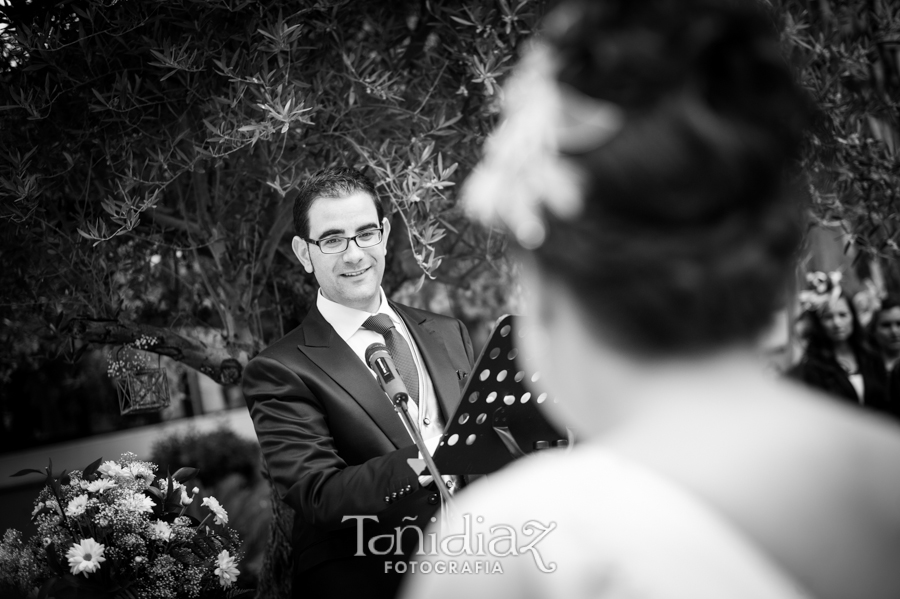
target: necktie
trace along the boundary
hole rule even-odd
[[[379,333],[384,337],[387,348],[402,379],[410,397],[418,406],[418,398],[419,382],[417,369],[409,345],[400,333],[396,329],[390,317],[385,314],[377,314],[368,318],[363,324],[363,328]]]

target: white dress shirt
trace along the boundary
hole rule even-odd
[[[408,343],[418,371],[419,387],[418,391],[419,403],[408,401],[407,405],[411,420],[416,424],[423,438],[427,441],[432,453],[443,431],[442,417],[432,381],[416,345],[403,321],[390,306],[382,288],[380,306],[376,313],[370,313],[345,306],[327,299],[320,290],[317,297],[317,307],[324,318],[360,359],[365,365],[365,350],[373,343],[385,343],[384,337],[377,332],[362,328],[363,323],[373,314],[385,314],[390,317],[396,329]],[[377,378],[374,372],[366,366],[374,378]],[[384,401],[391,401],[386,396]]]

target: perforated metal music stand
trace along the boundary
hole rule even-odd
[[[568,433],[561,433],[544,416],[538,408],[539,404],[556,401],[540,385],[540,373],[522,362],[514,343],[514,337],[524,337],[525,331],[516,326],[516,316],[507,315],[499,319],[468,380],[458,407],[447,427],[433,458],[441,474],[490,474],[517,458],[540,450],[567,446],[571,441]]]

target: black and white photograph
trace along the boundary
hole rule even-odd
[[[0,0],[0,599],[898,599],[900,580],[900,4],[880,0]]]

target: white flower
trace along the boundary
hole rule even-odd
[[[116,487],[116,483],[112,480],[108,479],[98,479],[98,480],[91,482],[87,485],[88,492],[97,493],[101,494],[110,489]]]
[[[42,540],[42,546],[45,548],[49,546],[52,542],[52,540],[48,537],[44,537]]]
[[[191,505],[195,497],[199,492],[199,488],[195,486],[192,490],[193,496],[189,495],[185,487],[182,489],[181,502],[182,505],[185,506]]]
[[[228,523],[228,517],[227,513],[224,509],[214,497],[210,496],[203,499],[202,505],[208,507],[215,516],[214,520],[216,524],[224,525]]]
[[[172,492],[173,496],[180,497],[179,501],[182,506],[189,506],[193,501],[193,497],[189,495],[185,486],[177,481],[173,480],[172,483]],[[158,484],[162,491],[166,494],[168,487],[168,481],[163,479],[159,479]],[[199,491],[198,487],[194,487],[193,492],[195,496]]]
[[[83,539],[81,543],[74,543],[67,553],[68,562],[72,574],[76,575],[83,572],[85,575],[96,572],[100,567],[100,563],[107,560],[103,555],[105,549],[104,545],[98,543],[92,538]]]
[[[134,462],[128,465],[127,470],[129,472],[130,476],[137,480],[141,481],[148,485],[152,483],[154,476],[153,471],[148,466],[141,462]]]
[[[97,469],[101,474],[108,477],[132,477],[131,473],[117,464],[115,461],[106,461]]]
[[[35,507],[32,513],[32,518],[33,518],[43,509],[45,504],[43,502],[39,502]]]
[[[52,499],[51,499],[46,502],[46,506],[48,509],[52,509],[56,511],[59,515],[62,515],[63,513],[59,505],[56,500]]]
[[[78,496],[69,502],[68,506],[66,507],[65,514],[70,517],[76,517],[82,515],[87,507],[88,497],[86,494]]]
[[[217,563],[218,567],[213,572],[219,576],[220,585],[224,588],[228,588],[235,582],[240,573],[236,566],[234,557],[229,556],[228,550],[223,550],[217,557]]]
[[[170,539],[172,531],[171,526],[167,523],[158,519],[157,521],[150,525],[150,531],[151,537],[166,541]]]
[[[119,502],[120,507],[126,510],[140,512],[152,512],[152,508],[155,504],[150,498],[142,493],[134,492],[125,495]]]
[[[548,46],[533,43],[504,85],[503,120],[485,143],[483,159],[472,172],[462,191],[463,204],[469,215],[483,222],[504,224],[524,248],[533,249],[541,246],[546,235],[542,212],[544,208],[558,218],[569,220],[578,217],[583,208],[581,177],[569,161],[560,157],[563,152],[581,153],[598,147],[614,137],[625,124],[625,111],[617,105],[581,94],[557,81],[561,60]]]

